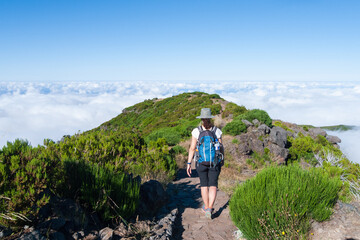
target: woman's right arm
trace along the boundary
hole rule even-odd
[[[195,137],[192,137],[191,143],[190,145],[188,158],[187,165],[187,173],[190,178],[191,175],[191,163],[194,156],[197,140]]]

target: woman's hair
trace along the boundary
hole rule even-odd
[[[214,126],[213,125],[213,124],[210,118],[204,118],[206,119],[201,119],[202,121],[202,123],[205,128],[205,129],[209,129]]]

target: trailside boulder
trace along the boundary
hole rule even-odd
[[[335,144],[341,143],[341,139],[339,137],[330,135],[327,135],[326,138],[330,143]]]
[[[327,135],[326,131],[320,128],[310,128],[309,131],[310,136],[314,138],[315,138],[319,135],[326,137]]]
[[[240,120],[247,126],[245,127],[249,127],[254,125],[253,124],[247,120],[245,119]]]
[[[273,155],[277,158],[283,158],[285,161],[289,156],[289,150],[272,143],[267,146],[267,147],[272,155]]]
[[[276,126],[271,129],[269,137],[270,142],[271,142],[277,145],[282,148],[286,148],[285,147],[287,143],[287,135],[288,135],[286,130],[280,127],[279,127]]]
[[[138,212],[141,217],[147,217],[152,216],[165,204],[166,204],[169,198],[167,193],[165,191],[160,182],[159,182],[155,180],[151,180],[141,185],[140,190],[140,201],[139,205]]]
[[[258,128],[258,130],[262,132],[264,134],[269,134],[271,129],[266,125],[265,124],[261,124]]]
[[[260,125],[260,121],[257,119],[255,119],[251,122],[256,126]]]
[[[256,138],[255,139],[251,139],[249,142],[249,146],[253,152],[259,153],[262,154],[264,153],[264,145],[263,141],[260,140]]]

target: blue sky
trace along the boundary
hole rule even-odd
[[[190,81],[194,80],[203,81],[223,80],[242,81],[360,81],[360,75],[360,0],[323,0],[305,1],[285,0],[248,1],[179,0],[85,1],[65,0],[59,1],[37,0],[0,0],[0,81]]]

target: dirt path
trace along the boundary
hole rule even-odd
[[[171,197],[172,204],[176,205],[179,211],[173,230],[173,239],[184,239],[209,240],[214,239],[219,240],[224,239],[228,240],[231,239],[235,239],[234,233],[237,229],[232,222],[229,215],[229,205],[228,207],[229,197],[224,192],[218,191],[214,208],[216,208],[212,219],[207,219],[201,209],[202,201],[200,191],[200,183],[196,172],[193,168],[192,177],[190,178],[187,176],[185,170],[179,171],[177,180],[168,186],[167,190]]]

